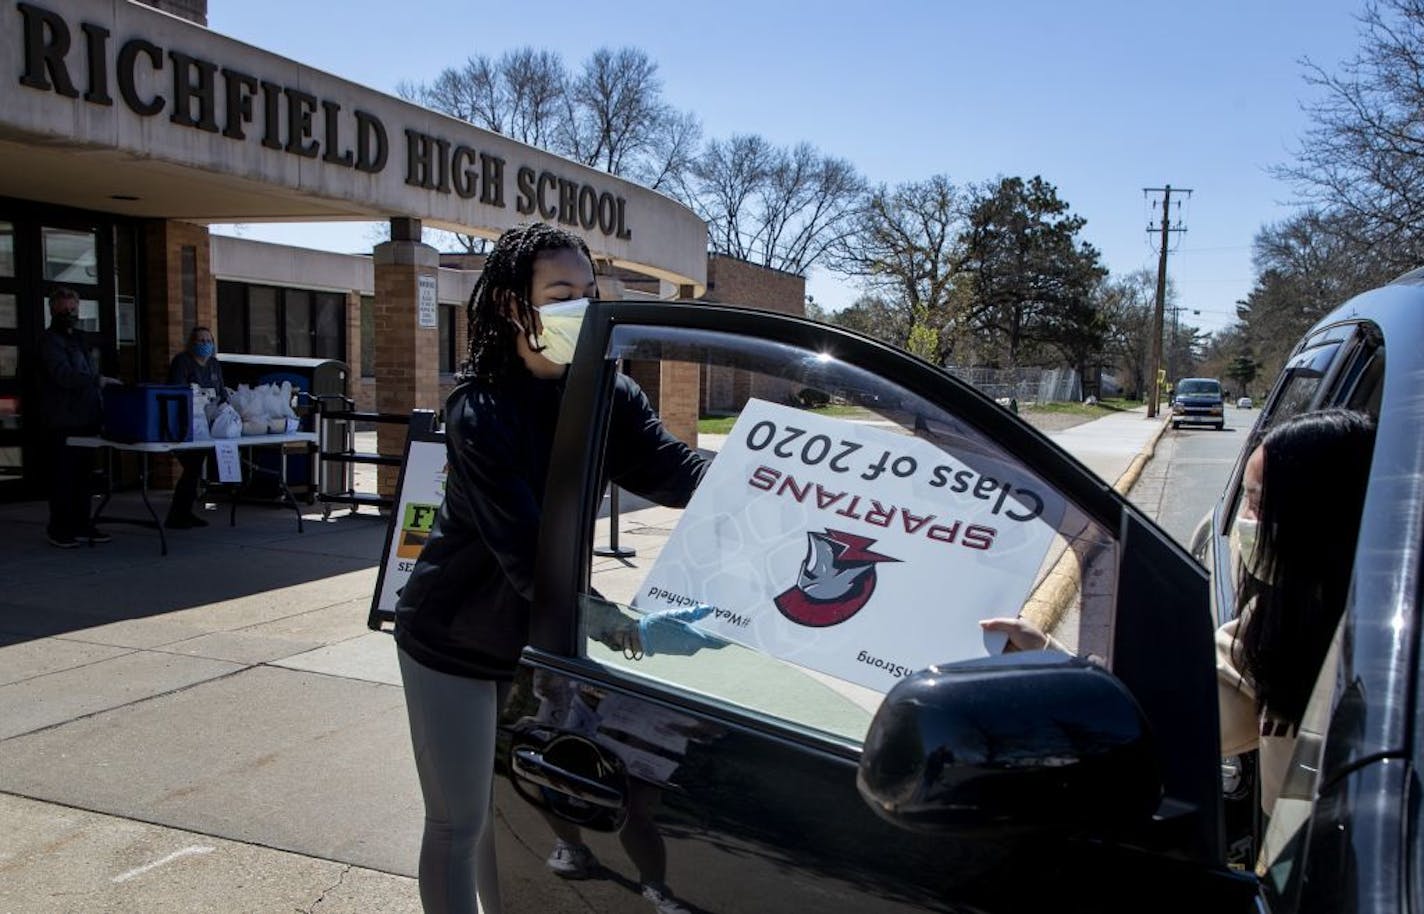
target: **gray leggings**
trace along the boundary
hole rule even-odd
[[[425,667],[398,648],[398,654],[416,766],[425,806],[425,821],[418,868],[420,897],[425,914],[501,914],[496,864],[491,793],[496,727],[502,689],[493,681],[451,675]]]

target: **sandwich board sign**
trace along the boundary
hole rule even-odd
[[[393,622],[396,604],[430,532],[443,499],[447,472],[445,434],[435,429],[435,414],[427,409],[412,412],[410,427],[368,621],[368,627],[379,631],[383,622]]]

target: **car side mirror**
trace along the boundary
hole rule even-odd
[[[1078,658],[1047,651],[1007,654],[932,668],[907,676],[888,693],[869,727],[857,778],[860,794],[879,815],[902,828],[923,832],[952,833],[983,829],[1030,831],[1066,827],[1096,831],[1147,822],[1159,806],[1162,790],[1155,745],[1140,707],[1124,685],[1106,670]]]

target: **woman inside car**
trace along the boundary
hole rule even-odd
[[[507,230],[491,251],[468,304],[469,354],[445,408],[448,470],[445,494],[433,528],[396,608],[395,634],[416,765],[426,810],[419,866],[419,893],[426,914],[496,914],[500,911],[491,810],[491,786],[498,708],[529,635],[535,556],[545,482],[553,457],[553,438],[568,367],[542,345],[541,307],[598,295],[589,249],[578,237],[542,223]],[[640,388],[621,373],[615,384],[606,462],[609,478],[622,487],[660,504],[684,507],[704,472],[706,461],[665,430]]]
[[[1241,544],[1237,592],[1238,614],[1216,632],[1222,756],[1260,749],[1261,807],[1268,815],[1275,806],[1307,704],[1347,599],[1374,443],[1375,421],[1363,412],[1331,409],[1297,415],[1272,428],[1248,459],[1244,472],[1242,505],[1235,523]],[[1006,633],[1010,651],[1063,647],[1023,619],[989,619],[980,623],[987,630]]]

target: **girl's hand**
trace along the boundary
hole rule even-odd
[[[1047,648],[1049,642],[1046,634],[1025,620],[1018,618],[994,618],[980,621],[981,627],[987,631],[1002,633],[1007,636],[1008,642],[1004,652],[1039,650]]]

